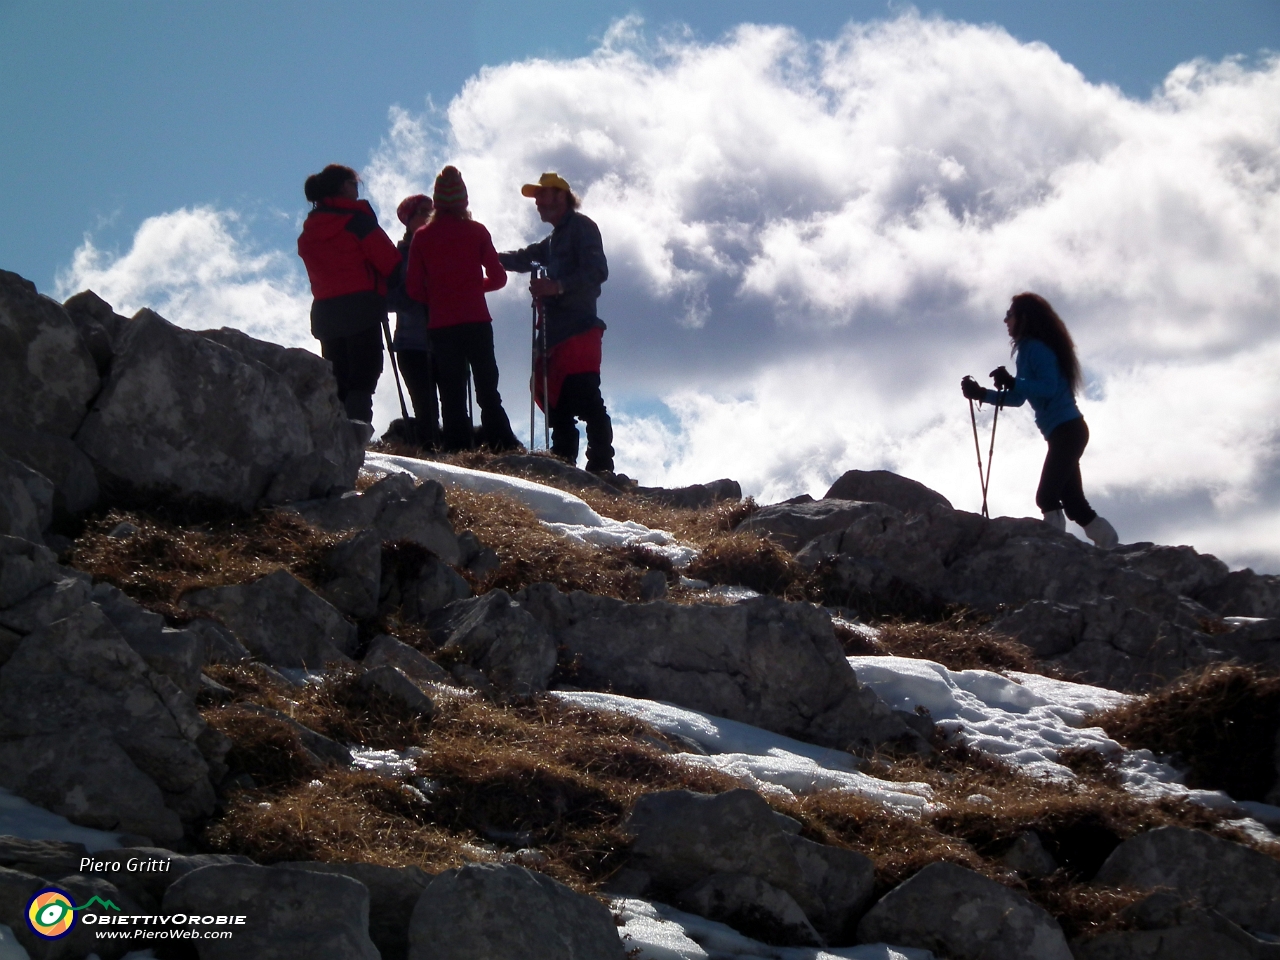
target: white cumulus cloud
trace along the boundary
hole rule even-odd
[[[906,14],[814,41],[782,27],[742,26],[713,43],[674,34],[652,41],[634,18],[618,22],[592,55],[564,62],[537,59],[485,68],[443,110],[392,108],[388,133],[362,174],[389,233],[399,238],[394,205],[409,192],[428,191],[441,164],[459,165],[469,186],[472,209],[503,249],[527,243],[547,233],[518,187],[548,169],[567,176],[602,229],[612,272],[599,307],[606,322],[604,386],[615,416],[620,468],[655,484],[733,476],[762,501],[822,490],[846,468],[891,468],[928,483],[968,510],[980,503],[969,414],[957,380],[1010,362],[1001,319],[1010,295],[1029,288],[1049,297],[1073,331],[1088,381],[1080,403],[1094,436],[1083,463],[1087,494],[1128,541],[1190,542],[1230,560],[1280,572],[1280,377],[1280,59],[1184,63],[1145,101],[1090,82],[1044,44],[1019,42],[999,28]],[[298,271],[245,247],[229,214],[195,209],[147,222],[129,254],[109,263],[87,243],[69,272],[79,285],[113,284],[125,300],[160,296],[177,312],[217,306],[243,318],[247,301],[275,302],[305,334],[305,291]],[[1001,414],[991,492],[994,512],[1030,516],[1044,445],[1024,408]],[[519,428],[526,392],[528,300],[520,282],[492,297],[507,406]],[[394,406],[392,385],[384,380],[379,416]],[[979,423],[986,455],[990,409]]]

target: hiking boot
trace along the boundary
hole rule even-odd
[[[1084,527],[1084,531],[1098,548],[1108,549],[1118,544],[1118,535],[1113,526],[1104,517],[1098,516]]]
[[[1061,508],[1056,510],[1045,511],[1043,515],[1044,522],[1055,529],[1061,532],[1065,532],[1066,526],[1066,520],[1064,512]]]

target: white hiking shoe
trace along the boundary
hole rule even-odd
[[[1064,512],[1061,508],[1056,510],[1044,512],[1043,517],[1044,522],[1055,529],[1061,532],[1065,532],[1066,526],[1066,520]]]
[[[1118,535],[1113,526],[1104,517],[1098,516],[1084,528],[1085,534],[1100,548],[1107,549],[1118,545]]]

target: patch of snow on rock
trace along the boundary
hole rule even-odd
[[[118,834],[72,824],[66,818],[34,805],[0,787],[0,834],[31,840],[48,840],[81,843],[91,852],[121,847]]]
[[[477,492],[503,494],[524,503],[547,528],[572,540],[599,547],[617,547],[644,544],[647,548],[666,556],[678,567],[686,566],[698,554],[694,548],[678,544],[673,535],[666,531],[653,529],[633,521],[619,521],[601,516],[579,497],[558,489],[521,478],[480,471],[436,462],[369,452],[365,460],[365,470],[384,473],[407,473],[421,479],[432,479],[446,486],[460,486]]]
[[[780,947],[767,945],[744,936],[728,926],[663,904],[628,898],[612,900],[612,910],[621,922],[619,932],[628,951],[639,948],[635,960],[734,960],[750,958],[769,958],[773,960],[934,960],[934,954],[928,950],[870,944],[841,948]]]
[[[826,789],[836,789],[862,795],[899,810],[914,811],[929,809],[932,792],[928,784],[887,782],[859,772],[859,761],[849,753],[806,743],[743,723],[660,702],[596,692],[557,692],[552,695],[582,708],[627,714],[664,733],[694,742],[712,755],[680,754],[677,758],[680,763],[714,769],[727,774],[764,795],[786,798]]]

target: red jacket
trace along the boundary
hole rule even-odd
[[[484,293],[500,289],[506,284],[507,274],[501,264],[487,229],[480,223],[442,214],[429,222],[415,233],[409,250],[405,287],[408,295],[428,305],[428,327],[433,329],[467,323],[491,322]]]
[[[385,295],[387,278],[400,260],[400,255],[394,244],[379,225],[371,205],[367,202],[335,196],[322,201],[308,216],[298,241],[298,252],[306,267],[315,299],[321,300],[357,292],[372,291]]]

